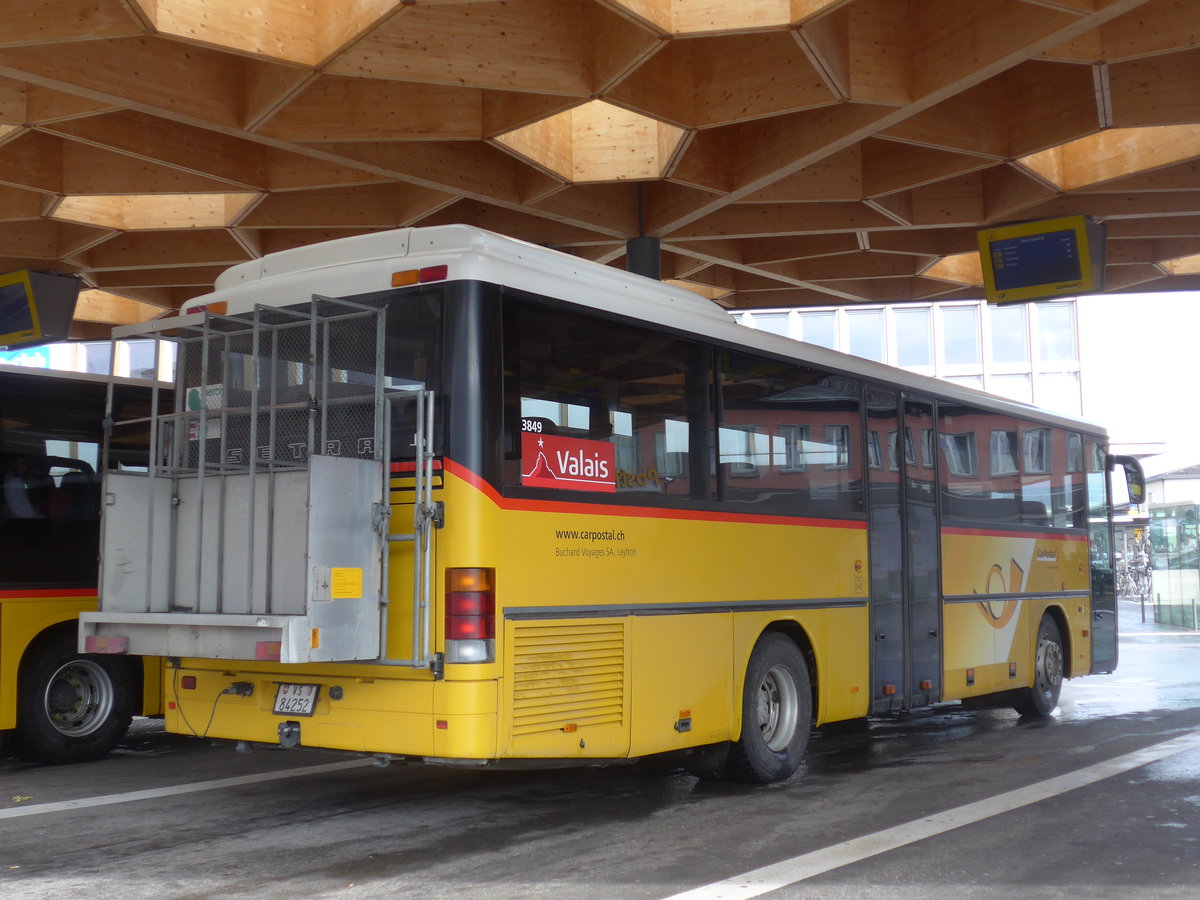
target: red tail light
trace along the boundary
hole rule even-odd
[[[495,612],[494,569],[459,568],[447,570],[445,636],[449,640],[490,640],[495,638]]]
[[[455,568],[446,570],[445,619],[446,663],[483,663],[495,661],[496,605],[495,598],[495,570],[490,568]]]

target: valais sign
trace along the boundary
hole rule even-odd
[[[527,486],[579,491],[616,492],[615,446],[610,442],[579,439],[527,432],[522,434],[522,485]]]

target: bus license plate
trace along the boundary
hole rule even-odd
[[[319,690],[319,684],[279,683],[273,709],[274,714],[285,715],[312,716]]]

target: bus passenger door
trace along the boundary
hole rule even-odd
[[[871,678],[872,687],[871,712],[876,715],[904,708],[904,551],[900,470],[888,438],[898,432],[898,410],[896,392],[867,389],[867,449],[869,550]]]
[[[937,572],[939,552],[935,484],[935,459],[932,401],[905,397],[901,416],[900,399],[894,391],[870,389],[867,398],[868,482],[869,502],[872,687],[871,711],[876,714],[935,703],[941,696],[941,619]]]
[[[939,567],[939,534],[936,498],[936,457],[933,402],[924,398],[904,397],[904,441],[906,561],[905,575],[908,651],[907,681],[909,706],[923,706],[939,701],[942,692],[941,613]]]

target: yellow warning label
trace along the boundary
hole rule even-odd
[[[330,579],[331,599],[344,599],[361,598],[363,590],[363,576],[361,568],[332,568]]]

